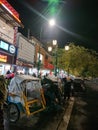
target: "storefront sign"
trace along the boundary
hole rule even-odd
[[[1,3],[3,7],[12,15],[20,22],[19,18],[19,14],[18,13],[7,1],[8,0],[0,0],[0,5]]]
[[[15,46],[6,42],[1,40],[0,43],[0,48],[12,54],[15,54],[16,49]]]
[[[10,45],[9,49],[10,53],[14,54],[15,52],[15,47],[12,45]]]
[[[0,41],[0,48],[5,50],[8,51],[9,45],[9,44],[3,41]]]
[[[0,62],[7,62],[7,56],[3,55],[0,54]]]
[[[44,63],[44,68],[51,69],[51,70],[54,69],[54,66],[51,64],[47,62]]]

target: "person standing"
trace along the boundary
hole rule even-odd
[[[70,77],[66,77],[65,81],[64,82],[64,100],[68,99],[69,101],[71,94],[71,81]]]

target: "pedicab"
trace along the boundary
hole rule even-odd
[[[53,75],[49,75],[45,77],[44,78],[42,81],[42,85],[44,92],[45,99],[46,103],[46,106],[51,110],[55,110],[56,111],[63,108],[62,107],[61,105],[63,101],[62,85],[63,84],[59,83],[59,79],[55,76]]]
[[[13,78],[12,78],[10,83],[8,87],[8,94],[7,98],[8,108],[8,112],[7,110],[8,117],[10,122],[14,122],[18,121],[20,117],[24,114],[27,116],[28,116],[38,113],[42,111],[46,108],[46,103],[43,91],[41,84],[41,82],[39,78],[28,75],[17,75]]]

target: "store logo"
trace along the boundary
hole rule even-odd
[[[9,49],[10,53],[14,54],[16,49],[15,48],[13,45],[10,45]]]

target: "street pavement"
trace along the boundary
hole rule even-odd
[[[71,97],[70,100],[66,101],[63,111],[59,111],[55,113],[55,112],[46,113],[48,112],[40,114],[39,114],[35,116],[28,117],[24,116],[24,117],[14,124],[8,122],[6,118],[5,118],[4,122],[5,126],[5,130],[14,130],[12,129],[17,130],[17,129],[20,130],[33,130],[31,129],[38,130],[51,130],[49,129],[54,130],[67,130],[68,125],[70,118],[73,106],[75,100],[74,97]]]
[[[52,112],[48,113],[46,112],[39,114],[35,116],[29,117],[23,117],[21,120],[14,124],[9,124],[7,120],[5,118],[5,130],[24,130],[33,130],[31,129],[38,130],[98,130],[98,100],[97,102],[98,96],[98,83],[90,82],[88,82],[87,85],[87,89],[86,93],[76,93],[75,97],[72,97],[70,100],[65,103],[64,110],[62,111],[56,112],[58,113]]]

